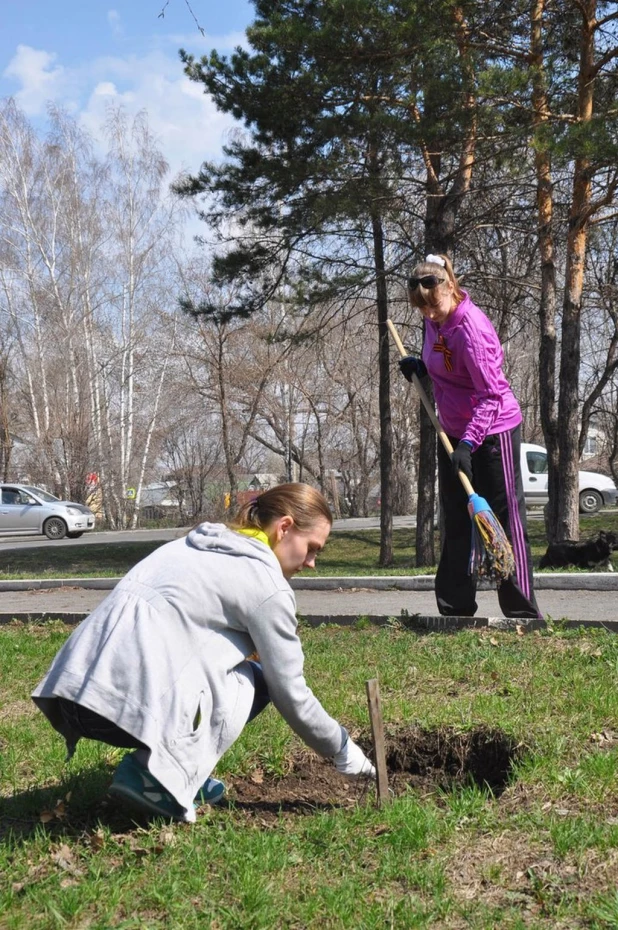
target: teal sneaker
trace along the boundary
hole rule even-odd
[[[223,799],[226,789],[223,782],[209,776],[199,790],[194,800],[194,804],[199,807],[204,804],[215,805]]]
[[[175,799],[133,754],[127,754],[122,760],[115,772],[113,780],[109,790],[110,794],[128,803],[135,808],[153,814],[159,815],[167,819],[184,821],[184,810]]]

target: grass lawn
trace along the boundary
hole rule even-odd
[[[35,548],[0,551],[0,579],[84,577],[114,577],[123,575],[138,561],[163,544],[158,541],[133,543],[88,544],[56,547],[47,543]],[[380,541],[379,530],[356,530],[332,533],[323,553],[318,557],[317,575],[425,574],[435,571],[435,567],[418,569],[415,565],[414,530],[398,528],[393,531],[394,561],[389,569],[382,569],[378,566]],[[580,538],[586,538],[601,529],[618,532],[618,509],[593,516],[580,518]],[[547,546],[543,520],[529,520],[528,528],[534,560],[537,565]],[[614,564],[618,567],[618,552]]]
[[[534,634],[478,632],[417,636],[398,627],[303,629],[308,682],[331,712],[369,745],[364,680],[379,677],[388,740],[397,739],[415,765],[395,777],[392,757],[389,764],[396,797],[379,811],[372,792],[364,793],[305,750],[272,707],[252,723],[220,763],[217,774],[229,784],[229,804],[201,812],[195,825],[135,822],[105,792],[122,751],[83,740],[72,762],[65,766],[63,743],[30,702],[29,694],[69,631],[59,623],[2,627],[0,637],[0,929],[63,928],[270,930],[274,927],[365,930],[392,928],[618,928],[618,638],[604,632],[567,632],[556,628]],[[420,732],[446,751],[456,737],[478,732],[504,735],[513,751],[508,779],[493,793],[465,776],[463,763],[436,752],[422,764]],[[496,764],[491,742],[478,744],[476,763]],[[316,773],[301,784],[302,772]]]

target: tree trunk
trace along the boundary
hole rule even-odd
[[[579,539],[578,473],[579,467],[579,396],[581,309],[587,237],[592,190],[591,177],[593,171],[588,157],[580,156],[575,159],[572,198],[569,216],[563,309],[558,414],[560,429],[558,439],[559,463],[559,485],[557,489],[558,522],[556,528],[557,541]],[[593,110],[594,86],[594,48],[596,0],[580,4],[582,16],[578,97],[578,122],[583,125],[591,121]]]
[[[470,53],[468,28],[462,8],[455,5],[452,12],[456,33],[460,60],[464,77],[463,102],[469,118],[465,133],[459,145],[458,165],[448,190],[441,178],[442,154],[423,144],[422,154],[427,174],[427,194],[425,220],[425,252],[448,254],[453,257],[457,214],[462,201],[470,187],[474,165],[477,134],[475,72]],[[421,403],[420,408],[420,431],[421,449],[419,463],[416,544],[416,563],[418,567],[435,564],[434,527],[436,459],[436,437],[434,428]],[[440,108],[428,93],[426,100],[425,119]],[[433,401],[433,392],[429,391],[429,397]]]
[[[536,193],[541,276],[539,368],[539,393],[540,419],[548,455],[548,473],[549,505],[546,511],[546,527],[549,541],[556,541],[558,521],[558,433],[556,413],[555,381],[556,377],[556,318],[557,296],[554,241],[552,225],[553,217],[553,182],[551,168],[551,159],[548,147],[539,139],[534,148],[537,185]],[[547,98],[543,56],[543,19],[545,8],[545,0],[535,0],[531,17],[531,60],[533,80],[533,126],[537,135],[548,123],[550,112]]]
[[[571,216],[577,224],[567,237],[567,264],[563,310],[558,419],[561,426],[559,434],[559,482],[557,490],[557,504],[559,517],[556,528],[558,541],[579,539],[578,475],[579,465],[578,439],[579,435],[579,386],[581,319],[581,302],[586,240],[586,228],[578,224],[578,205],[586,199],[586,190],[590,188],[589,179],[579,176],[574,182],[574,195]]]
[[[390,399],[390,347],[388,330],[386,324],[388,316],[388,303],[385,272],[383,227],[380,215],[372,214],[372,228],[376,277],[376,294],[379,340],[379,403],[380,425],[380,479],[381,499],[380,522],[381,534],[379,563],[382,568],[392,564],[393,556],[392,527],[393,516],[392,499],[392,429]]]

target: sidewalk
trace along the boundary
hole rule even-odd
[[[507,628],[514,624],[502,618],[495,589],[480,590],[477,599],[479,607],[476,618],[446,618],[437,616],[432,576],[298,577],[291,582],[295,590],[299,615],[309,624],[332,623],[348,624],[356,622],[359,617],[366,617],[374,623],[385,623],[403,617],[409,626],[426,630],[453,630],[465,626]],[[29,621],[57,618],[70,623],[80,622],[109,592],[119,579],[85,579],[0,581],[0,624],[15,619]],[[569,621],[569,625],[600,626],[618,632],[618,573],[543,574],[535,575],[535,586],[540,607],[548,619]]]

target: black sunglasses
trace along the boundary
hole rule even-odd
[[[412,276],[408,278],[408,286],[410,290],[414,290],[420,285],[427,289],[433,289],[446,280],[443,278],[430,274],[420,277],[416,277]]]

